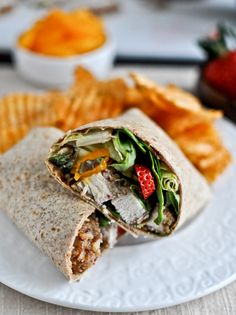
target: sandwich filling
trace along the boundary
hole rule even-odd
[[[69,133],[60,141],[53,146],[49,155],[49,161],[59,173],[62,181],[71,187],[76,192],[88,199],[92,201],[94,205],[103,210],[103,213],[107,214],[118,222],[135,229],[160,235],[166,235],[170,233],[175,225],[179,214],[180,200],[180,186],[179,179],[157,153],[146,143],[129,130],[125,128],[115,130],[107,128],[102,130],[96,128],[83,131],[76,131]]]
[[[72,270],[73,274],[77,274],[82,273],[88,269],[96,262],[97,258],[101,256],[102,251],[107,248],[114,246],[118,238],[118,228],[116,224],[111,222],[107,219],[100,213],[96,211],[96,214],[92,214],[83,225],[79,231],[77,236],[74,242],[71,257]]]

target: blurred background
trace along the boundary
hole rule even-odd
[[[170,0],[71,0],[0,0],[0,47],[1,61],[10,61],[10,53],[16,42],[16,38],[36,20],[43,15],[48,10],[55,6],[67,10],[75,9],[83,7],[87,7],[103,17],[106,27],[108,31],[116,42],[116,62],[137,63],[188,63],[195,64],[204,61],[204,54],[196,43],[199,38],[213,31],[217,23],[226,21],[236,24],[236,2],[233,0],[188,0],[184,1]]]

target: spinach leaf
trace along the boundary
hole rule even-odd
[[[114,217],[119,218],[121,217],[119,213],[115,210],[112,209],[108,207],[108,209]]]
[[[98,218],[99,224],[100,227],[103,228],[107,227],[110,223],[110,220],[104,216],[101,212],[97,211],[96,212],[96,217]]]
[[[144,208],[148,211],[152,210],[151,209],[150,205],[147,200],[143,200],[145,199],[141,197],[140,192],[136,185],[131,185],[130,188],[133,193],[138,200],[142,206]]]
[[[178,215],[179,209],[180,198],[179,195],[172,191],[167,191],[167,197],[168,199],[172,205],[175,211],[176,215]]]
[[[74,150],[72,147],[66,146],[68,147],[64,147],[54,154],[49,157],[49,161],[56,166],[60,168],[60,169],[63,173],[67,173],[72,169],[74,162]]]
[[[133,133],[126,128],[123,128],[122,131],[127,135],[128,135],[129,138],[133,140],[138,147],[142,152],[142,153],[146,153],[147,152],[145,143],[137,138]]]
[[[111,201],[106,201],[108,202],[104,202],[104,203],[109,211],[114,217],[118,219],[122,217],[121,216],[119,213],[112,204]]]
[[[160,166],[157,159],[154,157],[151,151],[149,151],[150,160],[151,160],[152,171],[155,177],[157,183],[157,187],[156,192],[159,203],[158,212],[158,216],[155,220],[154,222],[158,225],[163,221],[164,217],[163,213],[164,209],[164,197],[162,189],[161,180],[160,173],[159,175],[160,170]]]

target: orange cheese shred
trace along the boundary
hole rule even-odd
[[[76,181],[81,180],[87,177],[89,177],[102,171],[106,169],[107,167],[107,163],[109,159],[109,153],[108,149],[104,148],[102,148],[89,153],[79,160],[74,167],[72,171],[73,174],[74,172],[74,178]],[[103,158],[100,164],[98,165],[93,169],[87,171],[81,174],[79,171],[82,163],[89,160],[94,160],[101,157],[102,158]]]
[[[74,56],[92,51],[102,46],[106,41],[106,34],[102,20],[90,11],[85,9],[75,10],[70,12],[66,12],[58,9],[54,9],[48,13],[48,15],[39,20],[20,36],[18,40],[18,45],[23,48],[39,54],[58,57],[60,58]]]

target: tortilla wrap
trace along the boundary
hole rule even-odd
[[[28,136],[9,151],[0,157],[0,201],[1,207],[22,232],[43,252],[47,255],[62,273],[70,280],[78,280],[87,269],[92,266],[103,250],[111,244],[110,235],[110,231],[114,235],[117,231],[116,224],[111,224],[106,228],[100,228],[95,212],[95,208],[88,203],[83,202],[70,192],[66,190],[53,179],[48,172],[44,162],[50,146],[58,137],[62,136],[62,132],[54,128],[38,128],[33,130]]]
[[[120,226],[128,231],[135,236],[142,234],[148,236],[165,236],[170,234],[174,230],[179,227],[189,218],[193,217],[207,202],[211,195],[209,187],[206,181],[187,159],[176,144],[171,140],[165,132],[139,110],[132,109],[116,119],[111,119],[99,121],[91,123],[69,132],[52,146],[46,163],[51,173],[62,185],[76,193],[81,198],[99,209],[103,214],[117,222]],[[122,202],[123,196],[111,200],[112,205],[112,209],[107,206],[107,203],[100,203],[96,201],[93,192],[88,195],[88,188],[85,183],[86,181],[88,187],[95,175],[84,179],[82,174],[78,174],[78,167],[74,165],[71,171],[76,172],[73,178],[68,179],[69,175],[64,173],[63,169],[54,164],[55,154],[61,154],[60,150],[71,149],[75,150],[76,154],[80,154],[81,148],[78,144],[84,142],[85,137],[91,135],[95,138],[99,138],[97,134],[99,131],[100,141],[95,147],[111,147],[101,137],[106,137],[103,131],[112,132],[112,140],[114,144],[114,132],[122,132],[123,136],[132,133],[131,138],[124,140],[132,143],[129,148],[135,147],[138,152],[137,141],[151,157],[152,156],[151,160],[156,159],[152,174],[154,178],[156,191],[158,196],[155,204],[157,208],[158,216],[151,221],[141,217],[141,222],[137,220],[135,224],[128,222],[127,216],[131,216],[130,212],[132,207],[132,202],[127,203],[127,210]],[[171,188],[164,188],[163,183],[164,173],[176,182],[170,184],[175,186],[175,191]],[[144,161],[150,170],[153,166],[150,161],[146,162],[147,157],[143,154]],[[135,165],[128,169],[134,172],[134,167],[137,174],[131,178],[136,179],[139,174]],[[157,174],[160,169],[157,163],[162,164],[161,174]],[[170,189],[170,195],[176,199],[170,201],[168,189]],[[143,203],[149,200],[144,194]],[[125,174],[119,163],[119,170]],[[159,222],[160,226],[155,227],[156,222]],[[139,199],[142,192],[138,191]],[[174,204],[177,211],[173,212]],[[103,165],[106,161],[106,156],[103,160]],[[158,195],[160,185],[162,190]],[[75,136],[77,140],[74,142],[72,141]],[[133,142],[132,137],[135,138],[136,143]],[[139,158],[139,165],[143,160]],[[167,203],[163,209],[163,202]],[[85,149],[93,147],[88,145]],[[114,155],[109,148],[109,153]],[[119,210],[119,205],[124,207]],[[109,164],[110,168],[115,164]],[[82,182],[84,186],[82,190],[81,188]],[[107,171],[103,169],[102,174]],[[160,211],[161,206],[164,213]],[[136,161],[138,156],[136,151]],[[153,182],[149,185],[153,186]],[[86,159],[82,157],[83,161]]]

